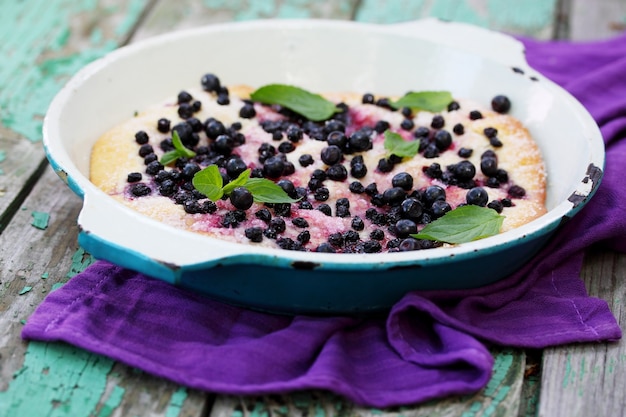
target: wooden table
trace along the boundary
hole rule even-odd
[[[626,343],[567,346],[539,351],[496,349],[493,379],[483,391],[471,396],[450,398],[422,405],[382,410],[359,407],[325,392],[304,392],[291,395],[252,397],[218,396],[181,387],[104,358],[61,343],[22,342],[19,334],[24,323],[46,294],[86,267],[94,259],[77,246],[76,219],[82,203],[48,167],[41,145],[41,124],[49,102],[66,80],[84,64],[126,43],[176,29],[232,20],[296,17],[344,19],[389,23],[431,16],[469,22],[512,33],[544,39],[595,39],[608,37],[626,29],[626,2],[622,0],[422,0],[330,0],[323,2],[300,0],[187,0],[172,2],[161,0],[34,0],[17,2],[4,1],[0,7],[0,289],[0,416],[245,416],[324,415],[374,416],[622,416],[626,407]],[[590,293],[607,300],[621,323],[626,323],[621,304],[626,297],[626,255],[597,250],[589,252],[582,275]]]

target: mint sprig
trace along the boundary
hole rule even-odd
[[[210,165],[195,174],[192,181],[194,187],[212,201],[217,201],[225,195],[229,195],[236,187],[244,187],[251,193],[255,202],[268,203],[293,203],[299,201],[290,197],[282,188],[272,181],[264,178],[250,178],[251,170],[249,169],[245,170],[236,178],[225,185],[219,169],[216,165]]]
[[[171,151],[164,153],[161,158],[160,163],[166,165],[176,161],[179,157],[185,157],[190,158],[195,156],[197,154],[195,152],[189,149],[184,146],[177,131],[175,129],[172,134],[172,142],[175,149]]]
[[[391,101],[390,104],[393,108],[398,109],[405,107],[411,108],[415,111],[422,110],[433,112],[439,112],[445,109],[453,100],[451,93],[447,91],[423,91],[421,92],[409,92],[396,101]]]
[[[473,205],[459,206],[438,219],[428,224],[418,233],[410,236],[419,239],[432,240],[446,243],[455,244],[465,243],[492,236],[499,233],[504,217],[492,209]]]
[[[410,141],[405,140],[400,134],[393,132],[389,130],[384,131],[384,148],[391,154],[395,155],[399,157],[411,157],[415,156],[418,152],[420,143],[416,140]]]
[[[340,111],[336,104],[326,99],[320,95],[312,93],[301,88],[289,85],[279,84],[270,84],[261,87],[250,94],[250,98],[254,101],[266,104],[271,104],[280,105],[289,109],[303,116],[312,121],[323,121],[328,119],[335,113]]]

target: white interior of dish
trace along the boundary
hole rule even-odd
[[[505,234],[452,249],[461,252],[513,241],[555,222],[572,208],[566,199],[577,189],[584,191],[582,180],[590,163],[603,167],[603,145],[596,124],[576,100],[528,67],[524,59],[521,44],[509,37],[464,25],[431,21],[386,26],[326,21],[285,21],[252,22],[214,26],[162,36],[118,50],[85,68],[68,83],[51,105],[44,124],[44,141],[49,157],[75,181],[85,194],[85,205],[79,221],[83,227],[116,244],[157,259],[182,265],[207,261],[207,254],[193,254],[194,250],[182,250],[180,254],[163,253],[158,242],[166,236],[177,239],[184,245],[196,245],[213,239],[169,228],[112,203],[88,181],[90,148],[99,136],[117,123],[132,117],[134,113],[187,87],[198,85],[200,77],[208,71],[217,74],[224,84],[246,84],[257,86],[274,82],[294,84],[313,91],[352,91],[396,95],[411,90],[448,90],[458,97],[466,97],[488,104],[495,94],[506,94],[514,102],[511,114],[520,119],[539,143],[548,170],[548,214],[524,227]],[[333,262],[379,262],[389,255],[395,260],[449,256],[451,248],[427,253],[372,255],[330,255]],[[218,242],[219,257],[243,253],[277,254],[275,250]],[[155,238],[132,237],[125,222],[135,228],[142,223]],[[280,257],[304,259],[329,255],[280,251]],[[512,67],[523,69],[524,75],[513,72]],[[430,39],[446,39],[441,43]]]

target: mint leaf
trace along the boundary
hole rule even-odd
[[[419,148],[419,141],[416,140],[410,141],[405,140],[400,134],[393,132],[387,129],[384,133],[384,148],[391,154],[393,154],[399,157],[411,157],[415,156],[418,152]]]
[[[245,170],[235,179],[225,185],[218,167],[215,165],[211,165],[193,175],[192,183],[194,187],[212,201],[217,201],[225,195],[229,195],[236,187],[244,187],[250,191],[255,202],[268,203],[291,203],[299,201],[299,199],[293,199],[278,185],[272,181],[264,178],[250,178],[251,170],[249,169]]]
[[[444,110],[453,99],[451,93],[446,91],[426,91],[422,92],[410,92],[405,95],[396,101],[393,101],[389,104],[396,109],[399,109],[404,107],[408,107],[414,110],[424,110],[432,112],[438,112]]]
[[[252,193],[255,202],[268,203],[291,203],[299,201],[299,199],[293,199],[287,195],[287,193],[278,185],[272,181],[264,178],[250,178],[244,186]]]
[[[500,230],[504,217],[498,214],[495,210],[484,207],[472,205],[467,205],[456,208],[438,219],[428,224],[418,233],[410,236],[419,239],[433,240],[446,243],[457,244],[469,242],[498,234]]]
[[[236,188],[241,186],[245,186],[246,183],[249,179],[251,173],[251,169],[247,169],[241,173],[237,178],[231,181],[222,188],[224,194],[229,194]]]
[[[340,111],[334,103],[317,94],[312,93],[298,87],[281,84],[271,84],[261,87],[252,93],[250,96],[251,100],[267,104],[276,104],[287,108],[307,118],[312,121],[321,121],[329,119],[335,113]]]
[[[224,194],[222,187],[223,187],[223,179],[218,167],[215,165],[210,165],[195,174],[192,180],[192,183],[194,187],[212,201],[218,201]]]
[[[181,157],[185,157],[190,158],[195,156],[197,154],[195,152],[185,147],[182,142],[177,131],[175,129],[172,134],[172,142],[175,149],[171,151],[164,153],[161,158],[160,163],[164,165],[167,165],[175,161]]]

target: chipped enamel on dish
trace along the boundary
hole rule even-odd
[[[512,273],[536,253],[564,219],[570,218],[583,207],[598,187],[604,164],[604,146],[598,127],[586,110],[571,95],[530,68],[524,58],[523,45],[511,37],[472,26],[430,19],[387,26],[350,22],[315,20],[280,20],[223,24],[168,34],[124,47],[83,68],[53,100],[44,122],[44,147],[53,168],[85,202],[79,217],[79,242],[91,255],[228,302],[265,310],[292,313],[367,313],[386,309],[411,290],[472,288],[492,283]],[[224,85],[247,84],[254,87],[276,82],[296,85],[314,92],[335,91],[373,92],[398,96],[409,90],[448,90],[456,97],[465,97],[488,105],[493,95],[506,94],[514,104],[510,113],[526,126],[542,151],[548,175],[547,202],[548,213],[523,227],[489,238],[453,247],[401,253],[367,254],[334,254],[288,251],[222,241],[171,227],[139,214],[108,197],[88,180],[89,158],[92,145],[102,133],[141,110],[187,86],[195,85],[205,72],[218,73]]]

